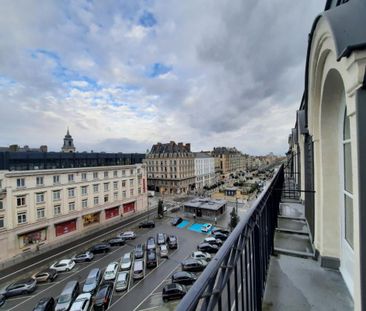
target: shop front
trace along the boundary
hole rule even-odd
[[[135,202],[131,202],[129,203],[123,204],[123,213],[135,212]]]
[[[95,224],[100,222],[100,212],[95,213],[89,214],[82,216],[83,222],[83,226],[85,227],[90,225]]]
[[[105,219],[108,219],[119,216],[119,206],[116,207],[107,209],[105,209]]]
[[[47,227],[31,231],[26,233],[22,233],[18,234],[19,247],[22,249],[23,248],[28,247],[32,245],[37,245],[47,240]]]
[[[77,221],[78,220],[74,219],[72,220],[71,220],[57,224],[55,224],[55,227],[56,237],[66,234],[71,232],[76,231],[77,227],[76,223]]]

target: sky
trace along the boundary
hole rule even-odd
[[[281,156],[288,150],[287,137],[295,122],[296,111],[299,107],[304,85],[304,71],[308,34],[314,19],[324,8],[325,1],[313,0],[304,1],[282,0],[106,0],[93,1],[5,0],[1,2],[0,19],[0,147],[15,144],[36,147],[46,144],[53,151],[60,151],[68,126],[78,151],[133,152],[144,152],[157,142],[165,143],[172,141],[190,143],[194,151],[209,150],[216,146],[235,147],[245,153],[260,155],[272,152]]]

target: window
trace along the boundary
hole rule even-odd
[[[3,229],[5,225],[4,222],[4,217],[0,217],[0,230],[2,227]]]
[[[21,196],[17,197],[17,207],[24,206],[26,205],[26,196]]]
[[[99,184],[94,184],[93,187],[93,191],[94,193],[98,193],[99,191]]]
[[[87,204],[87,199],[83,199],[82,202],[82,208],[87,208],[88,202]]]
[[[114,192],[114,200],[118,200],[118,192]]]
[[[75,202],[69,202],[68,207],[70,212],[71,211],[75,211]]]
[[[86,181],[87,179],[87,173],[82,173],[81,177],[82,175],[81,179],[82,177],[82,181]]]
[[[59,190],[55,191],[53,191],[53,201],[57,201],[61,199],[61,191]]]
[[[122,191],[122,197],[125,198],[126,198],[126,191]]]
[[[141,188],[139,186],[138,191],[139,196],[141,193]]]
[[[118,182],[114,181],[116,182],[113,182],[113,188],[114,190],[118,190]]]
[[[133,175],[134,174],[134,170],[132,169],[130,169],[130,175]]]
[[[68,180],[69,182],[73,182],[74,180],[74,174],[68,174]]]
[[[81,189],[81,194],[83,195],[87,195],[87,186],[82,186]]]
[[[104,202],[108,202],[109,198],[109,196],[108,195],[104,195]]]
[[[75,188],[69,188],[68,191],[68,197],[71,198],[75,197]]]
[[[93,172],[93,179],[98,179],[98,172]]]
[[[37,209],[37,219],[40,219],[45,218],[45,208],[41,208]]]
[[[3,202],[4,201],[0,200],[0,210],[3,210],[4,206],[3,208]]]
[[[113,176],[116,177],[118,176],[118,171],[113,171]]]
[[[104,178],[108,178],[109,173],[110,172],[106,171],[104,173]]]
[[[59,184],[60,182],[60,176],[59,175],[55,175],[54,177],[53,175],[53,183],[55,184]]]
[[[130,187],[133,187],[134,183],[134,180],[132,179],[130,179],[129,182]]]
[[[25,178],[18,178],[17,181],[17,188],[21,188],[25,187]]]
[[[44,184],[44,177],[36,177],[36,185],[39,186],[45,185]]]
[[[99,197],[94,197],[94,205],[98,205],[99,203]]]
[[[125,170],[122,170],[122,176],[125,176]]]
[[[122,187],[126,187],[126,180],[122,180]]]
[[[134,189],[130,189],[130,195],[133,196],[134,194]]]
[[[36,203],[44,203],[45,201],[44,192],[40,193],[36,193]]]
[[[18,213],[17,216],[18,224],[23,224],[27,222],[27,216],[26,212],[21,212],[23,213]]]
[[[61,205],[55,205],[54,208],[54,214],[55,216],[61,214]]]
[[[140,174],[140,169],[137,169],[137,174]]]
[[[109,189],[109,183],[104,183],[104,191],[108,191]]]

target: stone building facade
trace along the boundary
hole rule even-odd
[[[196,152],[198,153],[194,153],[195,157],[195,176],[196,180],[195,185],[196,190],[198,190],[202,189],[206,186],[211,186],[214,182],[215,184],[215,162],[213,157],[206,153],[200,152]]]
[[[212,152],[212,156],[219,160],[219,164],[220,164],[217,168],[219,169],[218,173],[225,175],[225,174],[233,172],[234,172],[243,168],[241,167],[242,161],[242,154],[235,147],[231,148],[221,147],[215,147]]]

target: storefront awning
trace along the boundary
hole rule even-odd
[[[47,226],[43,226],[35,229],[31,229],[26,231],[17,233],[18,237],[19,236],[31,233],[40,231],[44,229],[48,228],[48,224]]]

